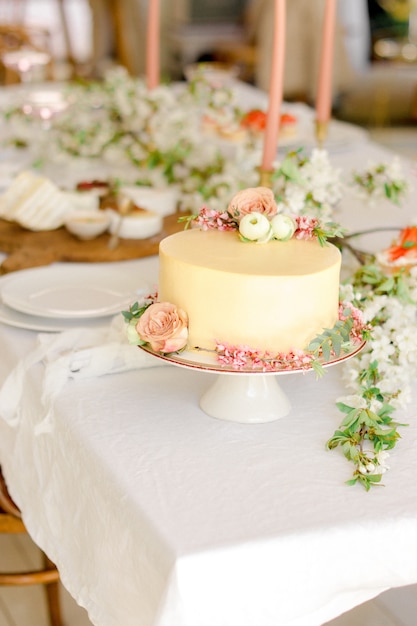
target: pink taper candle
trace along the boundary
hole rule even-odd
[[[159,0],[149,0],[148,5],[147,34],[146,57],[146,71],[147,85],[148,89],[153,89],[159,84],[160,72],[160,5]]]
[[[269,95],[269,101],[264,139],[262,164],[261,169],[265,171],[271,171],[273,161],[276,155],[280,120],[280,113],[283,95],[284,62],[285,56],[285,32],[286,10],[286,0],[275,0],[274,27],[274,32],[271,71]]]
[[[320,123],[327,123],[331,117],[332,103],[332,77],[333,67],[334,45],[336,14],[336,0],[326,0],[325,13],[323,22],[322,41],[319,77],[316,107],[316,120]]]

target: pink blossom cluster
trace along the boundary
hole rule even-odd
[[[216,210],[205,207],[204,206],[200,211],[195,221],[196,224],[204,230],[209,230],[213,229],[223,231],[234,231],[238,229],[238,226],[236,222],[227,211],[220,212]]]
[[[365,324],[362,311],[349,302],[340,302],[339,305],[339,320],[343,322],[351,318],[353,322],[353,326],[351,330],[351,337],[353,341],[362,341],[362,335],[363,331],[370,328],[370,327]],[[349,315],[345,315],[344,313],[346,309],[349,309]]]
[[[295,219],[297,225],[294,237],[298,239],[308,240],[314,238],[315,236],[314,230],[319,226],[319,219],[306,216],[296,216]]]
[[[158,301],[158,292],[156,289],[155,291],[151,293],[144,297],[144,304],[150,305]]]
[[[268,352],[262,352],[253,350],[246,346],[234,346],[223,343],[216,343],[215,351],[216,351],[218,362],[224,365],[230,366],[236,369],[241,369],[245,368],[253,370],[260,370],[266,372],[289,370],[310,369],[314,357],[302,351],[290,351],[288,354],[280,353],[273,355]]]

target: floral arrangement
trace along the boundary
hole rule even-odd
[[[401,199],[407,191],[408,185],[403,173],[399,159],[395,156],[391,163],[370,164],[363,172],[353,172],[353,179],[358,195],[369,200],[374,203],[384,197],[396,204],[399,204]]]
[[[412,226],[403,230],[396,241],[383,255],[384,261],[392,260],[391,267],[383,266],[375,259],[370,263],[360,266],[341,288],[341,296],[347,298],[362,311],[363,319],[370,331],[366,349],[344,366],[344,378],[351,395],[339,398],[336,406],[346,415],[340,426],[326,444],[330,450],[340,446],[345,456],[355,467],[352,478],[347,484],[361,483],[368,491],[371,486],[381,484],[382,477],[388,468],[387,461],[390,452],[400,437],[398,429],[401,424],[393,420],[393,413],[397,410],[406,408],[411,400],[411,385],[417,374],[417,322],[416,315],[417,293],[417,268],[415,251],[417,243],[417,226]]]
[[[238,231],[242,241],[261,243],[266,243],[274,239],[282,241],[286,241],[293,237],[300,239],[310,239],[317,238],[322,246],[329,237],[343,237],[344,231],[339,225],[333,222],[321,223],[318,218],[306,216],[293,216],[281,213],[275,199],[274,192],[269,188],[261,186],[254,188],[248,188],[240,191],[233,197],[226,210],[222,212],[204,206],[198,214],[179,218],[188,226],[193,223],[204,230]]]
[[[168,354],[181,351],[186,347],[188,338],[188,316],[183,310],[170,303],[157,301],[157,293],[151,294],[140,303],[134,303],[128,311],[122,313],[129,324],[127,334],[130,343],[137,345],[149,345],[152,350],[164,354]]]
[[[305,350],[294,350],[287,353],[274,354],[253,349],[247,346],[233,346],[223,342],[216,342],[214,349],[188,347],[188,317],[185,311],[168,302],[159,302],[157,293],[148,295],[142,302],[135,302],[123,315],[127,323],[127,336],[130,344],[150,347],[154,352],[165,354],[178,353],[185,349],[214,352],[219,364],[228,366],[234,369],[245,369],[256,371],[269,372],[287,370],[300,370],[313,369],[320,377],[323,373],[323,364],[352,350],[352,346],[363,344],[368,336],[368,329],[359,310],[350,303],[339,303],[339,319],[333,328],[326,330],[311,341]]]
[[[108,72],[103,81],[70,83],[63,94],[69,106],[49,120],[47,159],[55,163],[84,159],[99,159],[124,171],[125,180],[120,183],[134,183],[162,188],[173,184],[180,190],[180,211],[195,213],[201,206],[220,211],[240,189],[258,185],[262,146],[249,139],[233,147],[233,156],[209,135],[202,142],[202,119],[208,116],[232,128],[242,119],[243,114],[234,93],[225,86],[216,88],[201,76],[182,86],[162,84],[149,92],[143,80],[130,76],[124,68],[117,68]],[[303,150],[291,151],[273,165],[272,187],[281,212],[297,215],[307,215],[327,220],[345,192],[340,170],[332,167],[326,150],[313,150],[309,156]],[[7,133],[3,141],[24,148],[38,141],[42,122],[39,116],[26,114],[20,105],[1,111],[7,121]],[[398,168],[385,165],[384,177],[373,175],[373,185],[364,185],[361,181],[367,174],[357,174],[350,185],[362,192],[389,194],[390,199],[399,198],[406,191]]]

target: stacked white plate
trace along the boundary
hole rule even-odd
[[[56,332],[80,326],[94,327],[108,324],[111,318],[125,310],[135,301],[145,294],[148,288],[144,281],[132,280],[132,276],[116,269],[109,270],[99,265],[63,265],[59,264],[46,267],[23,270],[0,277],[0,322],[13,326],[37,331]]]

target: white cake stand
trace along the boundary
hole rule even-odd
[[[180,353],[165,355],[155,352],[146,346],[139,346],[146,352],[162,360],[177,366],[198,371],[217,374],[215,381],[202,396],[199,404],[201,409],[209,416],[228,421],[251,424],[255,424],[271,422],[288,415],[291,409],[290,402],[278,383],[277,376],[305,373],[313,368],[288,369],[276,370],[269,372],[247,368],[236,369],[230,366],[219,364],[212,353],[201,351],[184,351]],[[366,342],[355,344],[344,354],[326,361],[321,361],[321,365],[326,368],[341,363],[354,356],[362,350]]]

